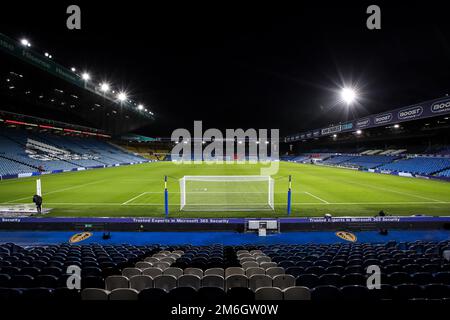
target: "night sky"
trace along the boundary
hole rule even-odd
[[[65,66],[88,70],[99,81],[105,79],[126,88],[134,100],[141,101],[157,115],[155,123],[139,132],[151,136],[169,136],[172,130],[179,127],[192,128],[194,120],[204,120],[204,128],[279,128],[282,135],[320,127],[353,117],[360,116],[443,96],[450,91],[450,20],[443,4],[427,1],[414,3],[394,1],[397,7],[379,2],[355,2],[335,1],[334,5],[319,1],[286,5],[274,4],[279,2],[250,2],[214,1],[202,2],[143,1],[97,2],[96,6],[86,1],[75,1],[56,3],[43,1],[27,6],[22,2],[13,8],[2,1],[0,13],[0,31],[11,37],[19,39],[25,36],[38,48],[52,52],[54,60]],[[344,85],[356,86],[361,95],[360,102],[351,110],[337,102],[337,90]],[[69,31],[65,26],[65,10],[68,4],[79,4],[82,11],[82,31]],[[371,4],[379,4],[382,12],[382,30],[371,31],[366,28],[366,7]]]

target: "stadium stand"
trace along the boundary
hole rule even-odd
[[[308,156],[297,156],[293,158],[289,161],[300,163],[306,162],[310,160],[310,157]]]
[[[357,156],[349,159],[341,163],[341,164],[346,165],[356,166],[365,169],[371,169],[376,168],[385,164],[390,163],[399,158],[395,156],[377,155],[363,155],[361,156]]]
[[[24,248],[10,243],[0,245],[0,298],[34,297],[41,299],[128,300],[175,301],[211,301],[225,298],[238,301],[259,300],[369,300],[450,299],[450,263],[443,253],[450,249],[450,241],[434,242],[430,241],[390,242],[382,244],[372,244],[356,243],[352,244],[258,245],[226,246],[220,245],[199,246],[185,245],[166,247],[159,245],[73,245],[65,244]],[[65,269],[70,265],[82,267],[82,292],[67,289]],[[381,266],[381,290],[368,290],[365,285],[367,277],[364,269],[373,264]]]
[[[356,157],[354,156],[348,156],[342,155],[338,155],[329,158],[323,161],[324,164],[334,165],[338,165],[342,163],[346,162]]]
[[[3,176],[41,171],[72,170],[82,167],[103,167],[109,165],[132,163],[147,161],[142,157],[135,155],[105,141],[91,138],[84,138],[73,136],[61,136],[43,133],[12,129],[2,128],[0,131],[0,175]]]
[[[415,157],[404,160],[384,165],[378,168],[381,170],[386,170],[398,172],[406,172],[410,173],[417,174],[431,175],[450,168],[450,158],[421,157]]]
[[[448,169],[443,171],[439,173],[438,172],[438,176],[443,177],[450,177],[450,169]]]

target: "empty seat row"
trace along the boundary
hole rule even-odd
[[[105,279],[105,289],[109,291],[119,288],[131,288],[140,291],[146,288],[150,288],[154,287],[169,290],[176,287],[191,287],[197,289],[201,287],[218,287],[224,289],[228,289],[234,287],[248,287],[254,290],[260,287],[277,287],[283,289],[288,287],[295,286],[296,280],[294,276],[282,274],[271,277],[267,275],[259,274],[248,277],[244,275],[231,275],[226,278],[218,275],[206,275],[202,277],[191,274],[176,277],[172,275],[158,275],[154,277],[146,275],[135,275],[128,278],[124,276],[111,276]]]
[[[168,291],[160,288],[148,288],[139,292],[133,289],[123,288],[114,289],[111,291],[93,288],[91,289],[84,289],[81,294],[82,300],[142,300],[153,301],[204,302],[222,301],[230,300],[235,301],[272,300],[311,300],[311,293],[308,288],[300,287],[291,287],[283,289],[272,287],[265,287],[259,288],[254,292],[245,287],[233,288],[225,292],[223,289],[215,287],[204,287],[197,290],[190,287],[178,287]]]

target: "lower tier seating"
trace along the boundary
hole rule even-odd
[[[168,247],[160,245],[135,246],[131,245],[73,245],[65,244],[41,247],[24,248],[11,244],[0,245],[0,299],[28,298],[45,299],[186,301],[214,301],[226,299],[239,301],[266,300],[369,300],[450,299],[450,264],[449,260],[450,241],[436,242],[417,241],[405,243],[368,244],[298,245],[197,246],[185,245]],[[81,290],[69,290],[66,284],[68,277],[66,270],[69,265],[81,267]],[[368,275],[366,270],[369,265],[379,266],[381,271],[381,288],[369,290],[366,285]]]

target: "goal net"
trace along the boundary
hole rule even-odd
[[[263,210],[274,210],[274,180],[269,176],[184,176],[180,181],[180,192],[181,196],[180,203],[180,210],[187,211],[240,211]]]

